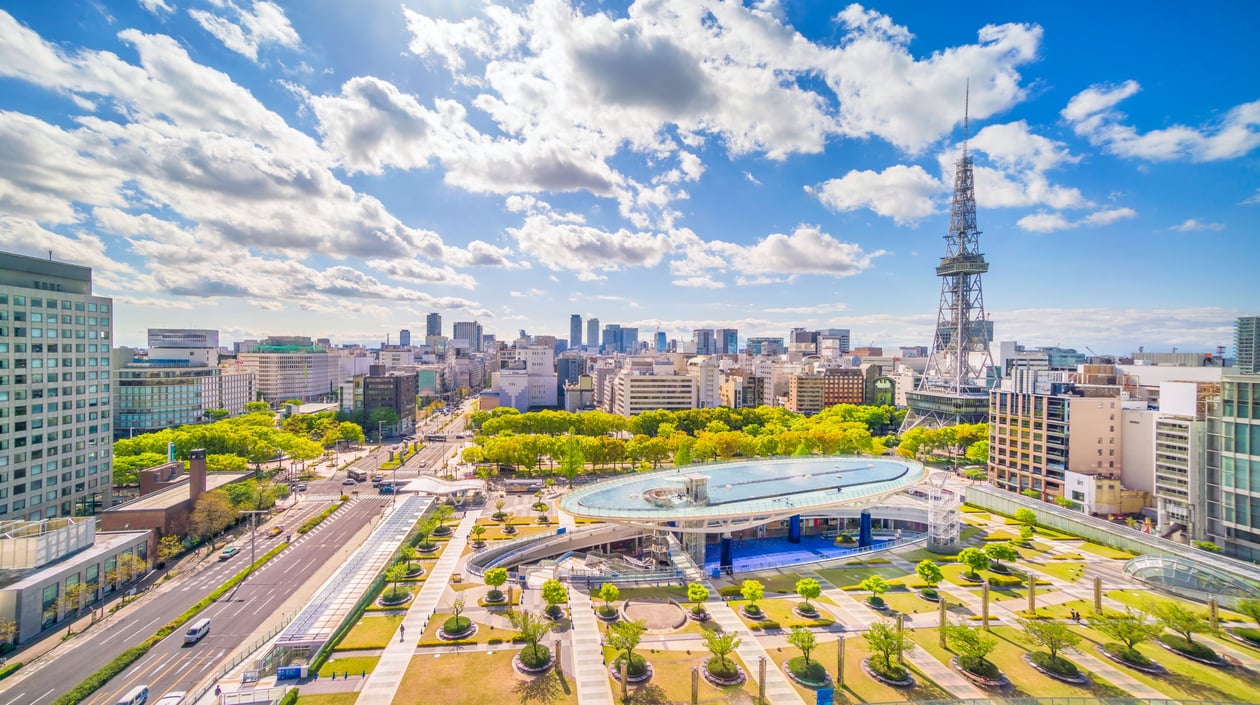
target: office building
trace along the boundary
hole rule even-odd
[[[442,318],[440,313],[432,312],[426,315],[426,338],[433,337],[438,337],[442,336]]]
[[[666,332],[657,330],[655,333],[654,340],[654,351],[658,353],[663,353],[667,351],[667,341]]]
[[[580,314],[571,314],[570,323],[569,349],[579,349],[582,344],[582,319]]]
[[[147,344],[149,348],[178,348],[201,349],[217,349],[219,345],[219,330],[205,329],[159,329],[149,328],[147,335]]]
[[[263,400],[275,405],[288,400],[315,401],[327,398],[342,380],[339,356],[330,354],[324,346],[313,343],[309,337],[293,336],[272,336],[238,354],[238,361],[243,370],[255,373],[257,394]]]
[[[394,412],[399,419],[395,428],[364,429],[369,432],[404,434],[412,431],[415,425],[417,390],[417,375],[413,372],[388,372],[382,365],[373,365],[363,381],[363,409],[369,413],[377,409],[388,409]]]
[[[399,333],[399,346],[406,347],[411,346],[411,332],[407,329],[402,329]]]
[[[1239,366],[1228,371],[1222,376],[1220,397],[1210,405],[1207,417],[1206,471],[1207,519],[1209,539],[1225,549],[1226,553],[1242,560],[1260,561],[1260,372],[1255,365],[1256,317],[1237,318],[1235,329],[1236,353]]]
[[[745,351],[753,357],[762,355],[773,356],[782,354],[787,351],[784,343],[784,339],[780,337],[756,337],[747,339]]]
[[[94,513],[110,505],[113,427],[110,370],[113,311],[112,299],[92,295],[92,271],[88,267],[0,252],[0,520],[37,520]]]
[[[224,410],[231,416],[241,415],[246,404],[255,400],[256,380],[253,373],[235,364],[220,366],[217,347],[150,347],[147,356],[140,356],[132,349],[120,347],[112,350],[114,426],[114,438],[126,438],[142,433],[211,421],[213,411]],[[191,336],[167,336],[158,338],[169,342],[199,342]],[[218,331],[209,331],[216,339]],[[150,331],[150,342],[156,340]]]
[[[598,353],[600,346],[600,320],[593,317],[587,320],[586,327],[586,345]]]
[[[477,321],[472,322],[455,322],[453,326],[452,339],[458,348],[459,344],[462,340],[465,348],[472,352],[481,352],[483,349],[483,336],[482,327]]]
[[[1255,316],[1237,318],[1235,329],[1235,366],[1239,374],[1254,375],[1260,375],[1260,317]]]
[[[695,345],[695,355],[713,355],[718,354],[718,344],[714,329],[697,329],[693,331],[693,341]]]
[[[601,398],[601,408],[612,413],[627,416],[658,409],[675,410],[696,408],[698,399],[698,380],[690,375],[678,374],[670,361],[644,357],[640,358],[627,358],[622,367],[605,376],[607,388]]]
[[[717,354],[724,354],[735,355],[739,353],[738,336],[738,329],[721,328],[714,330],[714,336]]]

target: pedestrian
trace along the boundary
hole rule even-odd
[[[221,687],[218,685],[216,685],[215,690],[215,696],[220,696],[221,694]]]
[[[404,640],[405,630],[405,626],[401,625],[400,626],[400,642],[401,644]]]

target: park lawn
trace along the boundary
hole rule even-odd
[[[1205,617],[1208,615],[1208,609],[1206,605],[1190,601],[1159,595],[1151,591],[1131,590],[1106,591],[1105,596],[1138,610],[1145,610],[1146,605],[1151,602],[1176,602],[1194,610]],[[1249,618],[1221,607],[1217,613],[1221,622],[1251,622]]]
[[[987,532],[981,539],[986,542],[999,541],[1018,541],[1020,538],[1018,534],[1002,529]]]
[[[1049,560],[1056,561],[1083,561],[1086,559],[1078,552],[1074,552],[1070,553],[1061,553],[1048,556]]]
[[[774,647],[767,646],[766,650],[773,664],[768,664],[766,668],[778,668],[784,679],[791,683],[806,703],[813,703],[817,700],[816,690],[802,686],[791,679],[784,672],[783,666],[789,659],[802,655],[797,648],[787,645]],[[828,638],[817,634],[819,638],[817,647],[811,651],[810,661],[817,661],[825,667],[828,675],[833,684],[836,671],[836,660],[838,648],[832,638],[824,642],[821,638]],[[847,664],[853,658],[849,652],[854,645],[851,640],[846,646],[846,674],[848,673]],[[864,673],[861,677],[865,678]]]
[[[943,565],[951,562],[955,562],[957,554],[942,554],[934,553],[925,548],[920,548],[895,554],[900,558],[916,565],[924,559],[929,559],[939,565]]]
[[[628,691],[630,703],[679,703],[690,702],[691,692],[691,667],[697,666],[703,669],[705,664],[712,656],[701,644],[691,651],[636,649],[635,653],[643,656],[653,666],[653,677],[647,683],[640,685],[631,684]],[[734,661],[744,668],[746,679],[743,685],[718,688],[709,683],[701,676],[699,683],[699,702],[748,702],[757,696],[756,672],[740,659],[737,654],[731,653],[727,658]],[[615,698],[620,698],[621,684],[609,675],[610,685]],[[605,660],[611,664],[620,652],[605,647]]]
[[[892,610],[910,615],[928,615],[932,619],[924,621],[935,624],[936,614],[939,609],[939,603],[926,600],[909,591],[894,591],[882,595],[885,602]],[[963,606],[961,601],[950,597],[942,592],[942,599],[947,601],[948,609],[955,609]],[[918,620],[924,620],[920,616]]]
[[[634,599],[673,599],[681,603],[687,603],[687,588],[680,586],[654,586],[652,587],[633,587],[620,589],[619,597],[622,601]],[[592,600],[599,600],[597,594],[591,595]]]
[[[576,687],[571,678],[552,669],[542,676],[527,676],[517,673],[512,666],[512,660],[522,647],[515,645],[508,648],[486,652],[445,653],[438,655],[420,655],[413,658],[404,674],[392,705],[429,705],[435,702],[448,702],[463,705],[498,705],[521,702],[548,703],[552,705],[578,705]]]
[[[1108,663],[1171,698],[1198,700],[1244,702],[1256,702],[1256,693],[1260,693],[1260,674],[1246,669],[1220,669],[1193,661],[1150,642],[1138,646],[1141,653],[1168,669],[1168,674],[1153,676],[1136,670],[1108,659]],[[1079,648],[1088,650],[1102,660],[1107,658],[1095,650],[1094,645],[1108,642],[1109,638],[1090,628],[1075,626],[1072,628],[1086,637]]]
[[[745,600],[734,600],[729,603],[732,608],[736,610],[742,620],[752,629],[771,629],[775,626],[766,622],[776,623],[780,627],[786,630],[794,626],[819,627],[829,626],[836,621],[826,616],[826,612],[820,609],[818,619],[806,619],[796,614],[792,609],[800,602],[804,601],[799,598],[766,598],[756,602],[768,620],[752,620],[743,616],[741,608],[749,602]]]
[[[345,636],[334,650],[347,650],[384,648],[393,638],[403,620],[403,614],[396,615],[363,617],[358,622]]]
[[[430,646],[464,644],[484,644],[499,643],[510,644],[517,634],[514,630],[506,629],[498,629],[473,620],[477,627],[477,632],[472,637],[453,641],[444,640],[438,637],[438,631],[446,620],[453,615],[447,612],[438,612],[433,615],[418,642],[419,646]],[[547,639],[543,639],[545,644]]]
[[[962,522],[967,525],[974,527],[981,527],[986,526],[988,522],[984,520],[978,519],[974,519],[969,516],[962,516]]]
[[[795,586],[797,581],[801,580],[803,576],[796,573],[771,573],[755,575],[755,579],[761,582],[766,593],[795,594]]]
[[[1074,583],[1083,578],[1083,573],[1084,563],[1073,561],[1053,561],[1031,566],[1032,570],[1055,577],[1061,580]]]
[[[1017,586],[1008,588],[991,589],[990,593],[991,599],[995,602],[1005,602],[1011,600],[1023,600],[1025,603],[1027,599],[1027,586]],[[1036,595],[1039,603],[1041,597],[1046,594],[1057,591],[1052,587],[1044,587],[1039,584]]]
[[[844,685],[836,688],[837,701],[842,698],[851,704],[889,702],[936,700],[949,700],[953,697],[907,661],[906,666],[916,680],[915,687],[899,688],[886,685],[867,675],[861,666],[862,661],[872,655],[866,640],[860,637],[854,637],[845,640]],[[830,664],[833,676],[838,649],[837,641],[826,641],[811,653],[811,659],[818,659],[820,663]],[[791,657],[800,653],[793,649],[784,649],[784,653]]]
[[[858,585],[868,577],[875,575],[879,575],[887,580],[906,576],[904,569],[890,565],[875,565],[873,566],[830,568],[820,569],[816,571],[818,575],[833,585],[842,588]]]
[[[296,705],[355,705],[359,694],[356,690],[351,692],[299,695]]]
[[[319,671],[319,677],[330,677],[336,674],[343,674],[347,673],[353,676],[358,676],[362,674],[371,673],[379,661],[381,656],[360,656],[340,658],[333,656],[328,659]]]
[[[1136,556],[1133,553],[1100,544],[1093,543],[1086,541],[1082,541],[1080,545],[1080,549],[1098,556],[1110,559],[1127,560]]]
[[[983,532],[983,530],[978,527],[968,527],[960,529],[960,541],[964,543],[968,541],[973,537]]]
[[[956,563],[940,566],[946,581],[964,587],[973,587],[978,589],[980,586],[980,582],[972,582],[963,580],[960,576],[970,572],[968,567],[960,563]],[[994,576],[998,576],[1004,579],[1010,576],[996,574],[986,569],[977,572],[981,577],[986,580]]]
[[[555,524],[544,525],[533,522],[523,522],[513,521],[513,526],[517,527],[517,533],[509,535],[503,533],[500,521],[486,524],[487,530],[482,539],[489,541],[519,538],[547,533],[555,533]]]

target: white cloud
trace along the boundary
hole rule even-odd
[[[1017,221],[1017,226],[1026,231],[1045,233],[1076,228],[1084,226],[1105,226],[1121,220],[1136,217],[1138,212],[1130,208],[1123,207],[1097,211],[1077,220],[1070,220],[1059,213],[1039,213],[1026,216]]]
[[[230,0],[224,0],[217,5],[221,10],[232,16],[232,18],[197,9],[189,10],[189,15],[204,29],[219,40],[229,49],[257,62],[259,48],[266,44],[273,44],[295,49],[300,43],[300,38],[280,7],[264,0],[255,1],[250,9],[243,8]]]
[[[933,199],[945,191],[945,186],[919,166],[895,165],[877,173],[869,170],[849,172],[841,178],[829,180],[815,187],[806,187],[806,191],[816,196],[823,204],[836,211],[851,211],[866,207],[882,216],[889,217],[899,224],[911,223],[938,212]]]
[[[448,267],[437,267],[417,259],[399,260],[378,260],[367,260],[367,265],[389,276],[418,283],[427,283],[440,284],[471,289],[475,288],[476,282],[472,276],[459,273]]]
[[[790,235],[772,234],[745,248],[741,248],[733,253],[732,264],[738,271],[748,274],[822,274],[836,276],[849,276],[860,273],[871,266],[873,259],[887,253],[882,250],[864,252],[857,244],[840,242],[830,235],[822,232],[817,227],[800,226]]]
[[[743,175],[746,180],[755,185],[761,185],[761,182],[751,173],[747,171],[743,171]]]
[[[145,9],[151,13],[158,15],[164,12],[169,14],[173,12],[174,8],[169,5],[165,0],[138,0],[139,4]]]
[[[1179,232],[1187,232],[1209,230],[1216,231],[1223,230],[1225,226],[1221,223],[1213,222],[1201,222],[1195,219],[1191,218],[1177,225],[1172,226],[1168,229]]]
[[[706,288],[715,289],[724,288],[725,284],[710,277],[705,275],[676,279],[671,282],[677,286],[688,288]]]
[[[1245,199],[1239,205],[1251,205],[1260,204],[1260,189],[1258,189],[1255,194]]]
[[[1131,80],[1118,86],[1104,85],[1092,86],[1073,97],[1061,113],[1077,134],[1115,155],[1154,161],[1188,160],[1198,162],[1232,159],[1246,154],[1260,145],[1260,101],[1244,103],[1230,109],[1216,122],[1198,127],[1175,125],[1142,133],[1134,126],[1125,124],[1126,116],[1113,108],[1140,90],[1140,84]]]
[[[515,238],[522,253],[530,255],[551,269],[587,272],[595,270],[611,271],[629,267],[652,267],[658,265],[672,246],[668,238],[662,235],[628,231],[624,229],[611,232],[588,226],[554,222],[542,215],[531,215],[526,218],[520,227],[508,228],[507,233]]]

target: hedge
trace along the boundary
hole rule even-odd
[[[313,517],[303,524],[297,531],[300,534],[305,534],[312,530],[326,519],[342,505],[340,504],[334,504],[327,508],[317,516]]]
[[[0,667],[0,681],[11,675],[23,666],[23,662],[16,662]]]
[[[142,657],[165,638],[179,629],[207,607],[241,582],[253,571],[263,565],[285,549],[288,545],[282,544],[271,549],[262,557],[230,579],[180,615],[173,619],[141,643],[126,650],[120,655],[53,702],[52,705],[76,705],[90,697],[93,693]]]
[[[286,693],[279,701],[277,705],[296,705],[299,696],[297,688],[291,688]]]

